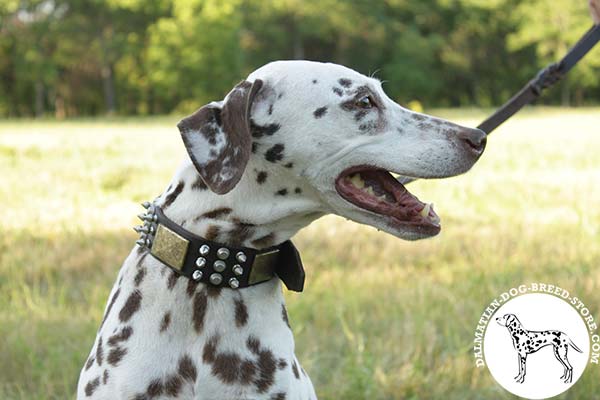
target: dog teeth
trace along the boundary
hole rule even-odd
[[[423,217],[428,218],[432,205],[428,203],[429,204],[426,204],[424,208],[421,210],[420,215]]]
[[[365,184],[360,175],[361,174],[353,174],[349,179],[353,186],[358,187],[356,188],[363,189],[365,186]]]
[[[382,201],[387,201],[386,194],[379,195],[375,193],[373,187],[366,185],[359,173],[351,175],[347,178],[350,183],[356,188]]]
[[[439,216],[433,212],[433,216],[428,215],[433,211],[433,203],[429,203],[431,204],[426,204],[424,208],[420,211],[420,215],[424,218],[425,218],[436,224],[439,224],[440,220]]]

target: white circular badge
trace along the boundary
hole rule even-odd
[[[582,375],[589,359],[590,349],[590,338],[584,322],[578,312],[567,302],[556,296],[540,293],[532,293],[518,296],[511,299],[498,308],[491,318],[484,335],[483,348],[486,363],[494,379],[504,388],[515,395],[530,399],[546,399],[562,393],[571,387]]]

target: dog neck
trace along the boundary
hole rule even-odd
[[[290,333],[280,279],[274,279],[242,289],[217,288],[183,277],[149,254],[147,248],[137,246],[123,266],[112,296],[119,292],[138,293],[148,315],[161,315],[166,309],[177,310],[177,317],[170,318],[171,329],[175,329],[192,342],[207,339],[203,335],[209,332],[219,332],[223,341],[245,347],[247,336],[242,335],[240,327],[259,332],[268,326],[274,338],[278,337],[274,332],[278,332],[284,342],[277,344],[293,354],[293,339]],[[318,203],[308,195],[286,196],[275,194],[279,188],[277,176],[271,176],[270,185],[257,184],[255,176],[258,165],[250,166],[250,172],[244,176],[234,190],[224,195],[217,195],[208,189],[190,162],[184,162],[176,173],[167,190],[155,200],[169,219],[191,232],[207,239],[227,245],[260,249],[276,245],[290,238],[300,229],[323,214]],[[105,329],[114,330],[115,317],[108,318]],[[307,191],[299,182],[288,181],[287,186],[292,185]]]
[[[191,163],[186,160],[176,173],[167,189],[156,201],[167,217],[187,230],[209,240],[227,245],[263,249],[283,242],[289,239],[299,230],[324,214],[317,195],[299,181],[290,181],[289,176],[281,176],[276,173],[263,171],[263,166],[255,162],[249,163],[247,171],[234,189],[225,195],[216,195],[206,186]]]
[[[508,324],[507,327],[510,332],[519,331],[519,330],[523,330],[523,328],[520,322],[517,321],[517,325],[513,327],[511,324]]]

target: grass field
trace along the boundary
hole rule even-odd
[[[584,300],[598,320],[600,316],[600,108],[583,110],[537,109],[526,111],[493,134],[481,162],[467,175],[442,181],[419,181],[410,189],[424,201],[433,201],[445,227],[437,238],[410,243],[336,217],[324,217],[295,237],[307,270],[307,285],[303,294],[287,294],[291,322],[296,338],[297,354],[311,377],[321,399],[513,399],[493,381],[488,371],[474,368],[471,341],[479,316],[489,301],[509,287],[533,281],[554,283],[570,290]],[[78,373],[91,346],[111,287],[121,263],[136,240],[132,227],[141,202],[161,193],[184,153],[173,117],[145,119],[85,120],[70,122],[32,121],[0,121],[0,333],[0,399],[73,399]],[[559,399],[600,399],[600,368],[588,368],[579,382]],[[466,124],[476,124],[485,114],[449,110],[436,113]]]

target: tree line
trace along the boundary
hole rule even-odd
[[[0,117],[54,116],[61,118],[85,115],[139,115],[188,112],[212,100],[221,99],[233,85],[259,66],[276,59],[304,59],[337,62],[383,80],[386,93],[401,103],[418,101],[429,107],[492,106],[502,103],[545,65],[558,59],[591,25],[585,1],[581,0],[148,0],[0,0]],[[572,105],[590,104],[600,102],[600,50],[596,49],[542,101]]]

